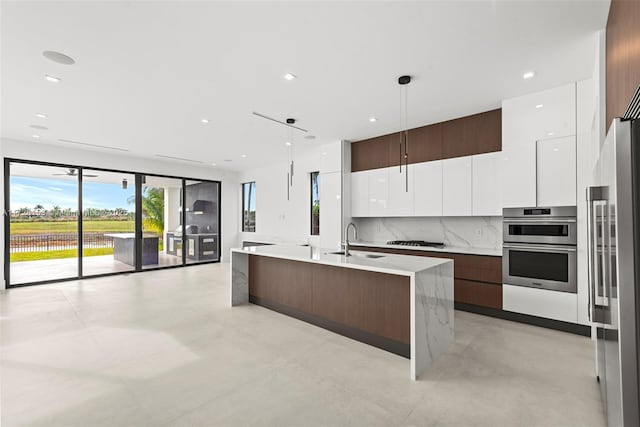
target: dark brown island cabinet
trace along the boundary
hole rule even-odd
[[[502,256],[478,255],[423,251],[418,250],[357,246],[356,250],[407,255],[453,259],[454,263],[454,301],[457,309],[472,309],[476,307],[484,307],[492,309],[502,310]]]

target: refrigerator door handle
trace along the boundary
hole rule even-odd
[[[588,255],[587,259],[588,269],[588,289],[589,293],[588,304],[588,308],[589,320],[594,323],[596,316],[595,311],[595,293],[594,252],[593,212],[593,201],[591,198],[591,191],[593,187],[589,187],[586,189],[587,209],[587,251]]]
[[[587,187],[587,206],[588,222],[587,226],[588,232],[587,246],[588,250],[588,269],[589,295],[590,311],[589,309],[590,320],[594,323],[604,323],[604,318],[602,309],[602,305],[599,305],[597,300],[599,296],[597,290],[600,284],[600,280],[604,278],[601,271],[596,271],[596,264],[598,247],[595,234],[598,229],[597,224],[597,219],[595,207],[595,202],[602,201],[607,201],[608,195],[608,189],[605,187],[596,187]]]

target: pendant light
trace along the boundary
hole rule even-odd
[[[405,191],[408,192],[409,181],[408,176],[408,152],[409,154],[408,144],[409,140],[408,135],[408,85],[411,81],[411,76],[407,75],[403,75],[398,78],[398,84],[400,85],[401,93],[401,99],[400,114],[401,118],[400,145],[400,173],[402,173],[402,163],[404,160],[405,166]]]
[[[293,145],[293,128],[291,125],[295,124],[296,120],[292,118],[287,118],[285,122],[289,125],[287,128],[288,135],[287,142],[288,153],[287,176],[287,200],[290,201],[290,196],[291,190],[293,186],[294,166],[293,153],[292,155]]]

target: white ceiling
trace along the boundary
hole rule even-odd
[[[168,155],[215,163],[221,168],[245,170],[285,156],[286,128],[252,115],[253,110],[282,120],[292,116],[317,139],[309,143],[296,131],[294,143],[298,149],[341,139],[356,140],[399,130],[400,92],[396,77],[406,73],[415,77],[409,88],[409,128],[499,107],[502,99],[590,77],[593,68],[595,32],[605,26],[610,1],[486,1],[375,2],[347,1],[234,2],[146,1],[133,2],[27,1],[1,2],[1,136],[28,141],[34,133],[41,134],[40,142],[64,145],[58,138],[123,148],[141,156]],[[42,57],[43,50],[61,51],[77,60],[75,65],[60,65]],[[57,85],[44,80],[45,73],[63,78]],[[537,77],[523,81],[522,73],[534,69]],[[293,82],[282,79],[287,71],[299,76]],[[45,132],[28,127],[35,123],[50,127]],[[35,113],[47,113],[47,119],[34,118]],[[372,115],[379,119],[375,124],[368,121]],[[210,124],[200,123],[201,118],[209,118]]]

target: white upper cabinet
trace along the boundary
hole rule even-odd
[[[503,184],[503,207],[537,206],[537,192],[536,141],[576,134],[576,95],[575,82],[564,86],[503,101],[502,106],[502,143],[503,171],[504,175]]]
[[[503,157],[501,152],[488,153],[472,156],[472,211],[474,216],[502,216],[502,175]]]
[[[537,206],[576,206],[576,139],[574,135],[569,137],[556,138],[537,141]]]
[[[388,191],[386,215],[390,217],[396,216],[405,217],[414,215],[414,177],[415,165],[409,165],[408,170],[406,166],[402,166],[402,172],[400,172],[400,167],[394,167],[386,168],[388,171]],[[408,175],[408,187],[407,184],[407,173]]]
[[[442,176],[443,182],[442,190],[443,194],[443,216],[472,216],[472,156],[466,156],[464,157],[446,159],[442,161],[443,172]]]
[[[502,185],[502,199],[503,207],[525,207],[536,206],[536,167],[535,140],[530,144],[525,144],[515,147],[503,147],[501,154],[503,176]]]
[[[322,208],[320,218],[320,246],[323,248],[332,248],[339,249],[340,245],[342,232],[341,228],[341,172],[333,172],[329,173],[320,173],[320,202]]]
[[[443,172],[441,160],[427,162],[410,165],[414,178],[414,190],[413,194],[414,200],[414,216],[442,216],[443,212],[442,195],[442,174]]]
[[[389,172],[389,168],[384,168],[380,169],[369,170],[369,216],[376,217],[382,217],[387,216],[388,196]]]
[[[351,215],[354,217],[364,217],[369,216],[369,171],[361,171],[357,172],[351,173]]]

